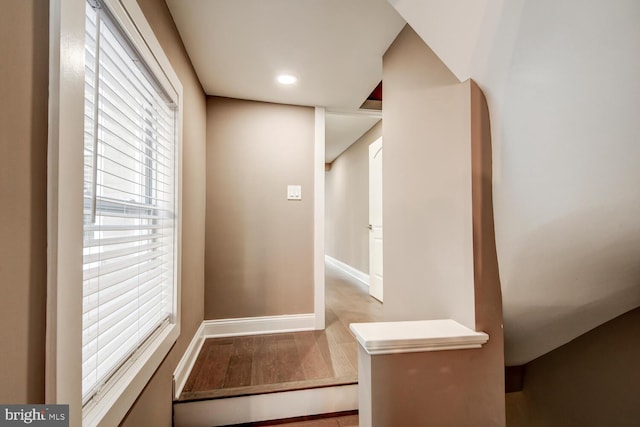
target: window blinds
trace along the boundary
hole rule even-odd
[[[136,352],[154,332],[167,322],[173,321],[176,277],[176,111],[169,99],[105,8],[86,3],[84,159],[83,316],[82,381],[83,402],[87,402]]]

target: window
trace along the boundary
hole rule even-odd
[[[180,329],[179,302],[180,244],[181,84],[135,0],[67,0],[50,2],[50,64],[48,202],[48,270],[46,396],[47,402],[69,404],[70,417],[85,425],[119,425],[178,337]]]
[[[91,398],[136,351],[157,328],[172,320],[174,313],[175,253],[175,187],[176,118],[174,104],[147,68],[104,6],[86,3],[84,162],[83,297],[82,389],[84,402]]]

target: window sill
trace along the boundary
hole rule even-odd
[[[110,426],[117,425],[121,422],[170,350],[180,334],[179,324],[169,324],[157,333],[156,337],[143,349],[138,357],[134,360],[115,377],[109,383],[106,390],[96,399],[87,403],[83,409],[83,426]]]

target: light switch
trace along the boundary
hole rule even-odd
[[[287,194],[288,200],[302,200],[301,189],[301,185],[288,185],[287,190]]]

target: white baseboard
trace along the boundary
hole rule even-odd
[[[203,322],[204,328],[203,334],[205,338],[251,335],[290,332],[306,331],[315,330],[315,316],[312,312],[308,314],[302,314],[258,317],[214,320],[206,320]]]
[[[201,350],[205,338],[203,334],[204,328],[204,324],[200,324],[200,325],[186,350],[178,364],[173,374],[174,388],[174,398],[178,398],[182,391],[185,385],[189,375]]]
[[[370,276],[367,274],[351,266],[328,255],[325,255],[326,262],[332,265],[341,270],[347,274],[358,280],[367,286],[371,285],[370,284]]]
[[[174,403],[174,426],[179,427],[203,427],[232,425],[255,422],[353,410],[358,409],[358,384],[347,385],[264,394],[209,400],[179,403]]]

